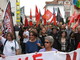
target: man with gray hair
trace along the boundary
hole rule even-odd
[[[54,40],[52,36],[46,36],[45,39],[45,45],[44,43],[45,47],[45,48],[39,50],[39,52],[52,51],[58,51],[58,50],[52,47],[54,42]]]

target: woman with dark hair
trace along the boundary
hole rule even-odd
[[[14,37],[12,33],[10,32],[9,31],[6,35],[6,38],[0,36],[0,39],[3,45],[4,45],[3,54],[6,56],[11,56],[19,54],[19,46],[17,42],[17,41],[14,40]]]
[[[29,36],[30,34],[29,40],[26,44],[26,48],[25,52],[27,53],[31,53],[38,52],[39,51],[39,47],[41,47],[41,41],[39,40],[37,40],[37,33],[33,31],[30,31],[30,32]]]
[[[60,51],[67,52],[68,50],[68,45],[67,32],[65,31],[61,31],[61,32],[58,42],[59,42],[58,47],[59,52]]]

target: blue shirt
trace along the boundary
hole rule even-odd
[[[36,40],[35,42],[28,41],[26,44],[26,53],[32,53],[40,51],[39,50],[39,45],[38,47],[37,43],[41,43],[41,41],[40,40]]]

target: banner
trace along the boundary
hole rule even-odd
[[[13,25],[13,21],[11,13],[11,6],[9,1],[8,4],[9,5],[7,5],[4,17],[3,21],[3,25],[4,31],[3,30],[4,34],[8,32],[13,32],[14,35]]]
[[[28,54],[21,55],[11,56],[4,58],[0,58],[0,60],[80,60],[80,49],[78,49],[76,50],[68,53],[60,52],[53,51],[47,52],[41,52]]]

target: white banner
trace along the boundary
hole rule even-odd
[[[13,56],[9,56],[3,59],[4,58],[0,58],[0,60],[80,60],[80,49],[67,53],[61,52],[52,52],[54,51],[46,52],[41,52],[28,54],[20,55]]]

